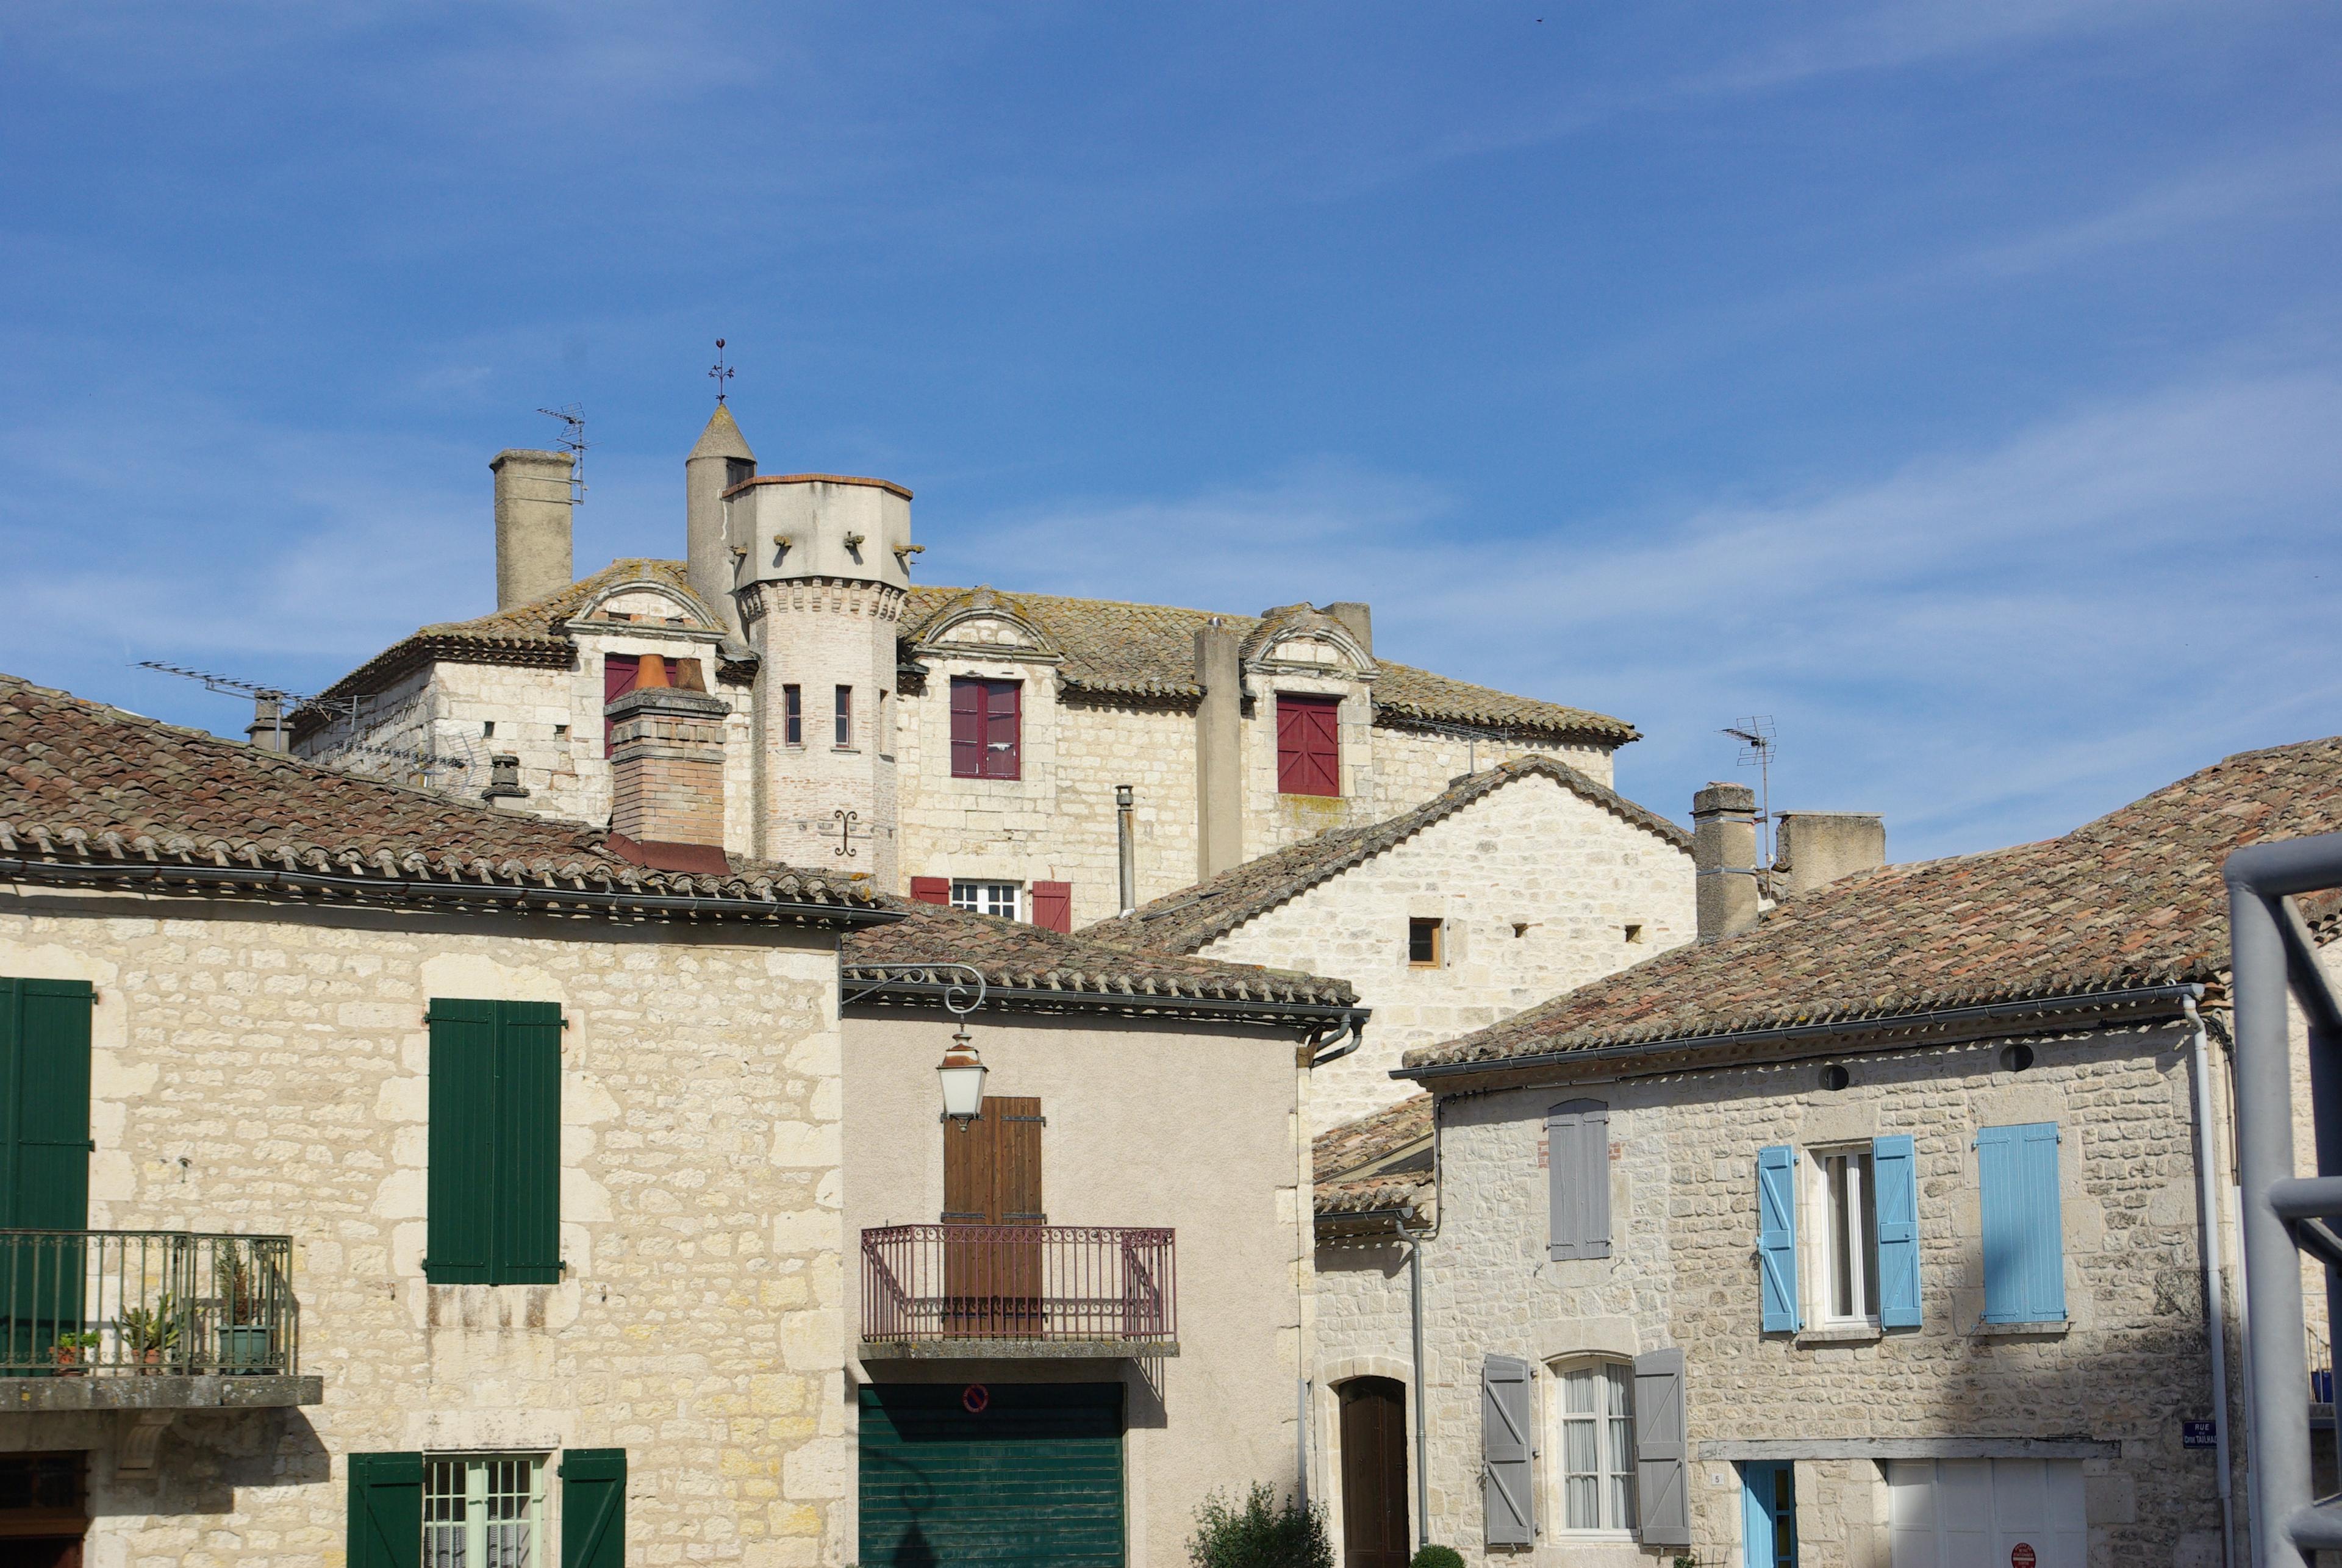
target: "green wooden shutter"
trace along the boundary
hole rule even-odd
[[[1763,1333],[1791,1332],[1801,1326],[1801,1311],[1797,1293],[1795,1188],[1797,1156],[1795,1149],[1783,1145],[1760,1148],[1757,1158],[1758,1253]]]
[[[560,1461],[563,1514],[560,1568],[624,1568],[626,1455],[624,1449],[565,1450]]]
[[[561,1048],[561,1013],[557,1003],[499,1002],[497,1103],[495,1118],[495,1193],[491,1280],[500,1283],[555,1283],[560,1280],[559,1205]]]
[[[347,1568],[421,1568],[424,1463],[420,1453],[353,1453],[348,1459],[348,1501],[345,1541]]]
[[[1907,1134],[1888,1134],[1873,1139],[1873,1162],[1880,1323],[1886,1328],[1917,1327],[1921,1323],[1919,1253],[1914,1137]]]
[[[2057,1322],[2065,1320],[2061,1210],[2057,1155],[2058,1132],[2055,1123],[1981,1128],[1977,1141],[1986,1294],[1984,1320],[1989,1323]]]
[[[11,1228],[83,1230],[87,1224],[92,987],[86,981],[0,980],[0,1051],[5,1051],[5,1193],[0,1193],[0,1223]]]
[[[493,1157],[497,1047],[497,1003],[434,998],[430,1010],[425,1276],[433,1283],[491,1283],[492,1216],[495,1211]]]

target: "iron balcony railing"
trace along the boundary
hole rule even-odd
[[[192,1233],[181,1232],[0,1230],[0,1375],[292,1374],[297,1370],[297,1310],[290,1286],[292,1243],[287,1237]]]
[[[1175,1232],[1170,1229],[1081,1226],[1017,1226],[956,1223],[891,1226],[863,1232],[863,1338],[885,1343],[971,1339],[1046,1342],[1124,1342],[1176,1345]]]

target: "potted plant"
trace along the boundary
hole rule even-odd
[[[224,1372],[257,1373],[266,1370],[271,1359],[271,1331],[260,1309],[261,1292],[256,1261],[239,1242],[222,1239],[214,1260],[215,1288],[223,1319],[216,1329],[220,1362]]]
[[[101,1337],[96,1332],[68,1331],[58,1334],[53,1343],[52,1353],[59,1375],[83,1375],[87,1353],[98,1346]]]
[[[124,1310],[117,1320],[117,1327],[125,1353],[138,1364],[141,1374],[158,1374],[164,1363],[178,1346],[182,1330],[180,1307],[173,1293],[164,1292],[152,1307],[134,1307]]]

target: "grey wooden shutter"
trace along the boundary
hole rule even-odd
[[[1637,1355],[1634,1363],[1634,1419],[1636,1451],[1638,1533],[1641,1545],[1689,1546],[1687,1453],[1683,1350],[1671,1347]]]
[[[1550,1217],[1549,1258],[1556,1260],[1609,1257],[1611,1252],[1606,1104],[1592,1100],[1576,1100],[1551,1108],[1546,1118]]]
[[[1529,1363],[1516,1358],[1491,1355],[1484,1360],[1483,1373],[1484,1471],[1484,1543],[1488,1548],[1533,1545],[1535,1528],[1531,1434],[1533,1424]]]

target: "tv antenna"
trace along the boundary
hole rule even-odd
[[[1769,869],[1773,863],[1772,820],[1769,809],[1769,769],[1778,749],[1772,715],[1752,715],[1739,720],[1721,732],[1739,742],[1738,765],[1756,767],[1759,773],[1758,804],[1756,815],[1759,869]]]
[[[724,352],[726,348],[726,339],[720,337],[716,340],[717,355],[715,365],[707,374],[716,383],[719,406],[726,403],[728,393],[727,383],[735,375],[734,369],[726,366],[724,361]]]
[[[582,404],[574,402],[555,408],[539,408],[536,412],[563,422],[565,434],[556,439],[556,444],[574,457],[570,483],[572,505],[583,503],[586,489],[584,478],[585,454],[589,444],[584,436],[585,420]]]
[[[137,661],[135,666],[197,681],[217,694],[247,696],[255,702],[255,731],[265,723],[272,728],[272,750],[287,751],[285,720],[290,713],[305,706],[339,714],[355,721],[362,699],[354,697],[327,700],[212,672],[192,669],[158,661]]]

